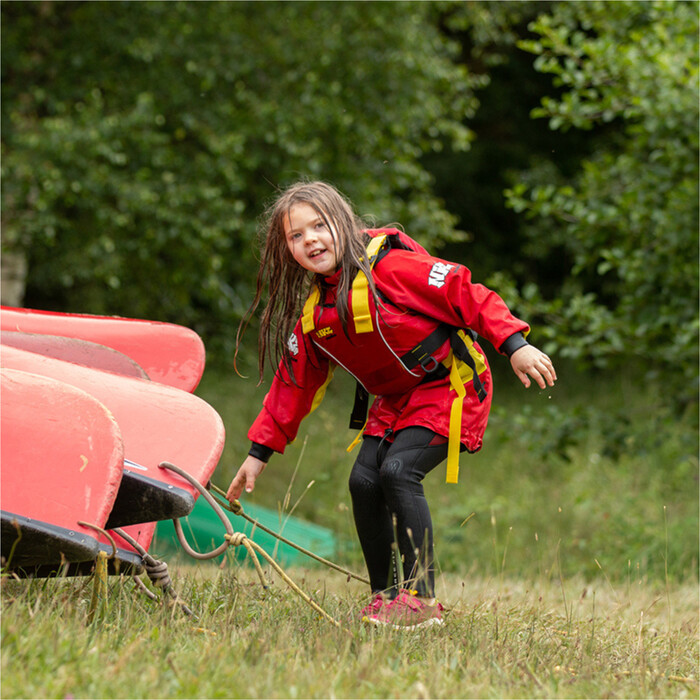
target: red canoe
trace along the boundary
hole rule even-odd
[[[157,466],[165,460],[178,466],[203,484],[207,483],[216,467],[224,447],[224,428],[220,417],[212,407],[197,396],[175,388],[141,379],[121,376],[65,362],[4,345],[0,357],[0,366],[31,372],[53,378],[84,390],[101,402],[112,412],[122,433],[126,461],[121,486],[107,523],[108,528],[184,516],[191,512],[198,492],[180,476]]]
[[[0,453],[2,464],[0,491],[2,530],[2,555],[11,568],[28,567],[65,560],[69,562],[94,560],[99,548],[97,531],[78,523],[83,521],[103,528],[114,505],[122,477],[123,444],[119,425],[105,406],[85,391],[57,380],[13,369],[1,369],[0,374],[0,407],[2,438]]]
[[[86,340],[50,335],[9,331],[0,331],[0,343],[50,357],[97,369],[108,371],[126,376],[132,376],[148,379],[146,372],[133,360],[122,353],[106,346]]]
[[[52,312],[2,306],[0,310],[0,330],[67,337],[91,341],[114,349],[126,355],[139,364],[152,380],[190,392],[194,390],[200,381],[205,366],[205,350],[201,338],[191,329],[174,324],[126,318]]]

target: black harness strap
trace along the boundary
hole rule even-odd
[[[412,370],[419,364],[428,375],[436,371],[441,364],[432,356],[451,336],[451,327],[443,324],[439,326],[429,335],[411,350],[399,358],[407,369]]]
[[[350,420],[349,429],[358,430],[363,428],[366,422],[369,402],[369,395],[365,388],[358,382],[356,382],[355,398]]]
[[[453,329],[450,338],[451,346],[454,354],[458,359],[462,361],[472,370],[473,378],[473,385],[477,396],[480,402],[485,400],[487,393],[478,375],[474,359],[466,345],[458,333],[458,329]],[[476,334],[468,328],[465,332],[470,335],[474,342]]]
[[[426,374],[421,383],[443,378],[449,374],[450,370],[443,364],[437,361],[432,355],[448,338],[454,355],[471,369],[473,374],[473,385],[479,401],[483,402],[487,394],[478,374],[474,359],[465,343],[459,335],[457,328],[447,325],[441,325],[423,341],[417,345],[414,349],[402,356],[401,360],[410,370],[420,363]],[[472,342],[476,342],[477,334],[470,328],[463,331],[471,338]]]
[[[478,374],[474,359],[460,336],[456,328],[443,324],[437,328],[419,344],[399,359],[410,370],[420,365],[426,373],[420,383],[425,383],[446,377],[450,374],[450,370],[442,363],[436,360],[432,354],[437,350],[449,339],[454,355],[472,370],[473,377],[472,381],[475,392],[480,402],[485,400],[487,393]],[[366,420],[369,402],[369,394],[358,381],[356,385],[355,398],[350,420],[350,429],[360,429],[364,427]],[[475,342],[477,334],[469,328],[464,331]]]
[[[454,355],[471,369],[473,374],[473,385],[480,403],[486,398],[487,393],[477,373],[475,362],[463,340],[459,337],[457,328],[442,323],[422,341],[411,350],[403,355],[400,360],[407,369],[411,370],[420,365],[426,373],[420,383],[430,382],[448,376],[451,372],[445,365],[435,359],[433,355],[449,338]],[[354,403],[350,420],[350,429],[361,429],[365,426],[369,403],[369,394],[361,384],[357,381]],[[399,240],[397,236],[387,236],[385,244],[370,261],[373,266],[392,249],[410,249]],[[470,329],[463,330],[475,342],[478,335]]]

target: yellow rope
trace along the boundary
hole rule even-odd
[[[342,629],[341,624],[325,611],[298,586],[294,582],[268,553],[258,544],[242,533],[234,533],[234,535],[224,535],[225,539],[235,546],[243,544],[249,551],[253,550],[264,557],[267,561],[283,579],[292,590],[305,600],[313,609],[338,628]],[[256,556],[254,561],[258,567],[260,566]]]
[[[249,538],[243,533],[235,532],[232,534],[227,534],[223,536],[232,546],[245,546],[246,549],[255,567],[262,585],[266,589],[269,587],[264,575],[263,571],[258,558]]]
[[[237,499],[232,505],[228,501],[224,502],[217,499],[217,503],[223,508],[233,513],[242,517],[259,529],[271,535],[286,544],[294,548],[313,559],[327,566],[363,583],[370,584],[369,580],[311,552],[289,540],[263,525],[253,518],[244,512],[243,506]],[[226,498],[226,493],[214,484],[210,484],[210,488],[216,493]]]
[[[219,517],[226,531],[224,538],[225,542],[211,552],[205,553],[194,552],[187,542],[178,520],[174,521],[178,538],[186,552],[198,559],[207,559],[216,557],[230,545],[239,546],[245,546],[253,561],[264,589],[268,587],[257,554],[262,555],[290,587],[307,602],[310,606],[339,629],[341,625],[300,589],[264,549],[244,534],[234,532],[232,525],[223,512],[222,507],[214,496],[193,477],[184,470],[169,462],[160,462],[159,467],[177,473],[192,484],[212,507]],[[152,559],[144,550],[141,556]],[[237,501],[241,515],[243,509]],[[131,540],[132,546],[137,543]],[[117,530],[118,534],[122,535],[121,531]],[[227,509],[232,510],[227,504]]]

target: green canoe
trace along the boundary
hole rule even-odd
[[[269,529],[280,534],[290,541],[324,558],[333,558],[336,554],[336,536],[331,530],[292,516],[282,516],[275,510],[245,503],[244,513]],[[181,518],[182,529],[191,547],[196,551],[210,551],[222,543],[225,530],[217,515],[205,499],[200,497],[189,516]],[[256,527],[243,517],[225,512],[235,532],[242,532],[275,558],[280,565],[285,566],[298,564],[312,565],[316,562],[311,558]],[[189,559],[179,543],[172,520],[158,522],[153,542],[149,551],[156,556],[181,553],[183,557]],[[236,559],[244,560],[248,551],[243,546],[235,548]],[[223,556],[208,561],[220,562]]]

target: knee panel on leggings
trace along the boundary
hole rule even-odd
[[[380,487],[379,471],[375,469],[374,470],[356,462],[351,471],[348,482],[350,492],[353,499],[360,497],[369,491],[373,491]]]
[[[426,475],[446,457],[447,451],[447,443],[435,445],[431,444],[431,440],[434,436],[433,431],[420,427],[406,428],[397,434],[394,442],[390,447],[380,468],[380,479],[384,488],[405,488],[422,490],[420,483]]]
[[[400,455],[391,457],[384,462],[381,467],[379,473],[380,482],[385,492],[399,489],[410,488],[422,488],[420,484],[423,474],[411,468],[412,463],[415,463],[415,455],[407,454],[403,451]]]
[[[377,464],[377,446],[380,439],[368,437],[363,440],[362,448],[352,469],[349,478],[349,489],[353,498],[361,497],[368,491],[373,491],[380,485],[379,468]]]

